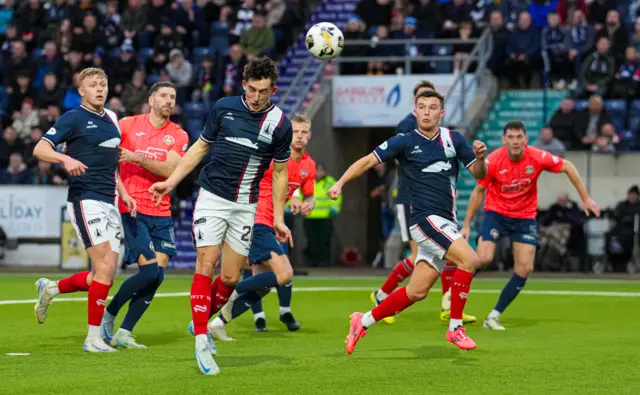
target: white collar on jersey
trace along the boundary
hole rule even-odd
[[[99,113],[88,108],[83,105],[80,105],[79,107],[89,112],[99,116],[104,116],[106,112],[104,108],[102,113]]]
[[[417,129],[414,129],[414,132],[418,133],[417,134],[430,141],[435,141],[440,136],[442,127],[441,129],[439,126],[438,131],[433,137],[434,138],[430,138],[422,133]]]

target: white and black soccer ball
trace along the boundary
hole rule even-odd
[[[334,24],[327,22],[322,22],[312,26],[308,31],[305,38],[307,49],[311,55],[320,60],[330,60],[336,57],[342,52],[344,45],[344,36],[341,30]]]

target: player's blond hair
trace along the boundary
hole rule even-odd
[[[309,130],[311,127],[311,121],[309,117],[305,115],[300,113],[295,113],[290,119],[291,122],[307,123],[309,126]]]
[[[104,70],[96,67],[90,67],[84,69],[79,73],[78,78],[78,84],[82,83],[84,79],[92,77],[96,77],[101,78],[108,79],[108,78]]]

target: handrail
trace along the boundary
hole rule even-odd
[[[543,88],[543,106],[542,110],[543,114],[543,124],[547,124],[548,108],[548,89],[549,79],[551,67],[550,62],[547,51],[545,49],[541,49],[541,54],[543,62],[543,82],[542,80]]]
[[[408,43],[420,45],[421,44],[439,44],[443,45],[456,44],[466,44],[479,42],[481,38],[465,40],[461,39],[445,39],[431,38],[429,39],[384,39],[376,42],[375,45],[403,45]],[[371,39],[355,39],[353,40],[345,40],[345,46],[365,45],[369,46],[373,43]]]
[[[309,56],[300,68],[296,76],[283,96],[281,96],[279,102],[279,106],[281,107],[285,104],[287,99],[290,97],[292,92],[300,92],[300,88],[304,83],[304,75],[306,70],[313,64],[314,58]]]
[[[320,81],[321,77],[324,72],[324,67],[320,66],[316,70],[311,78],[309,78],[303,88],[298,92],[302,93],[298,96],[298,99],[294,105],[291,110],[291,114],[295,114],[299,112],[302,106],[306,100],[307,94],[311,91],[312,87],[316,82]]]

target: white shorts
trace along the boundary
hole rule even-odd
[[[417,242],[419,246],[416,262],[424,260],[440,273],[447,262],[443,259],[446,252],[454,241],[462,236],[458,232],[458,226],[453,222],[436,215],[431,215],[420,223],[413,225],[410,229],[413,240]]]
[[[410,211],[408,206],[403,204],[396,204],[396,215],[401,236],[403,244],[410,241],[409,223],[410,217]]]
[[[194,208],[192,234],[195,248],[220,245],[223,240],[235,251],[241,255],[248,256],[251,244],[253,228],[257,204],[244,204],[228,201],[201,188]]]
[[[118,253],[120,252],[121,226],[121,220],[119,212],[116,206],[102,201],[94,200],[82,200],[78,202],[67,202],[67,209],[76,233],[84,245],[85,249],[102,243],[108,241],[112,250]]]

